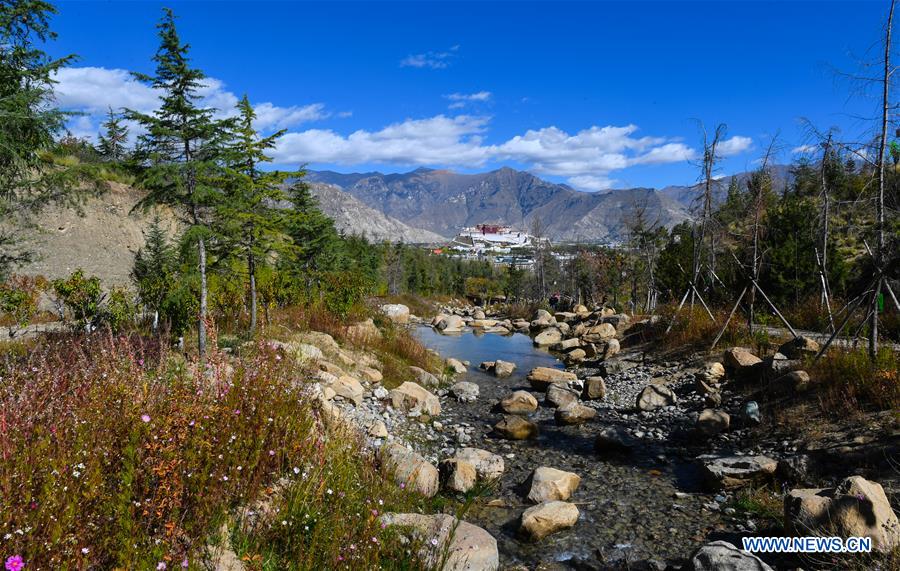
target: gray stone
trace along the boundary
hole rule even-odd
[[[746,551],[741,550],[726,541],[714,541],[699,548],[691,557],[690,563],[692,571],[772,571],[771,567],[754,555]]]

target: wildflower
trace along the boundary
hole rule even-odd
[[[5,562],[5,567],[6,571],[21,571],[24,567],[24,562],[21,556],[15,555],[8,558]]]
[[[268,451],[269,455],[269,456],[273,456],[275,455],[275,451],[274,450],[270,450]]]
[[[189,562],[187,558],[186,558],[182,561],[181,566],[182,568],[186,568],[185,569],[189,567]]]
[[[145,423],[149,423],[151,419],[151,418],[148,414],[144,414],[141,416],[141,420]]]
[[[332,495],[333,494],[333,490],[330,488],[328,488],[326,492],[328,495]]]
[[[294,474],[296,475],[300,473],[300,469],[298,467],[294,467],[293,470]]]
[[[85,547],[81,549],[81,553],[85,555],[87,555],[89,552],[89,548]]]
[[[164,571],[167,567],[166,563],[162,561],[158,563],[156,567],[157,571]]]
[[[374,536],[372,536],[371,539],[372,543],[378,543],[378,539]]]
[[[436,538],[432,538],[431,540],[431,544],[432,546],[436,546],[438,545],[438,541]]]

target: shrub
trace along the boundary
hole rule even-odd
[[[40,294],[46,286],[46,281],[42,278],[36,278],[25,276],[11,276],[6,282],[0,285],[0,318],[9,329],[9,338],[15,337],[18,331],[28,326],[31,322],[38,310],[38,305]]]
[[[134,323],[137,317],[138,311],[138,307],[133,295],[125,288],[117,287],[111,291],[103,314],[105,320],[113,331],[120,331],[129,325]]]
[[[101,287],[100,279],[95,276],[85,277],[83,270],[78,269],[67,278],[54,280],[52,284],[59,304],[65,309],[65,319],[77,330],[83,330],[97,325],[102,314],[101,305],[104,296]]]

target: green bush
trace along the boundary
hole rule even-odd
[[[54,280],[52,286],[58,301],[65,310],[64,318],[74,329],[78,330],[96,326],[101,319],[103,295],[99,278],[95,276],[85,277],[83,270],[78,269],[67,278]]]

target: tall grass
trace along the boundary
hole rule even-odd
[[[206,557],[208,539],[243,506],[252,505],[277,486],[291,498],[290,507],[268,524],[255,527],[242,544],[258,562],[275,562],[267,568],[337,568],[347,557],[347,545],[365,546],[356,568],[368,568],[373,561],[392,560],[401,568],[417,564],[375,520],[371,510],[412,510],[419,500],[382,480],[353,437],[328,434],[306,396],[295,366],[265,343],[230,363],[214,355],[207,373],[166,350],[167,344],[138,337],[60,335],[40,340],[25,354],[8,353],[0,372],[0,557],[22,556],[28,569],[76,569],[97,568],[154,569],[161,565],[199,569]]]
[[[822,410],[827,414],[839,417],[851,413],[870,410],[900,410],[900,377],[898,377],[898,355],[889,347],[882,347],[875,360],[871,360],[864,349],[850,350],[832,349],[821,358],[810,370],[811,377],[820,385],[819,397]]]

